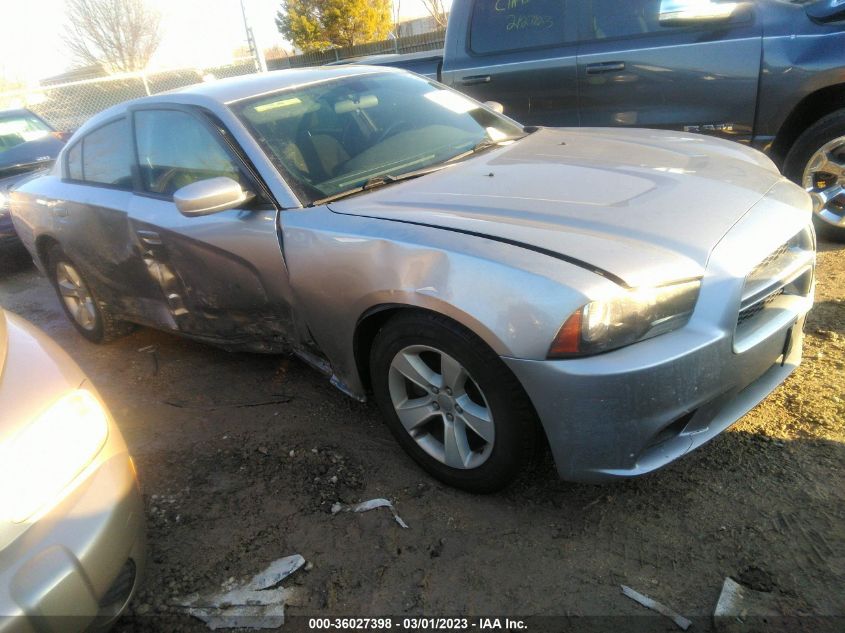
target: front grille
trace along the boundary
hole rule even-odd
[[[784,288],[780,288],[775,291],[760,301],[740,310],[737,322],[738,326],[751,319],[757,315],[774,301],[778,297],[784,294]]]
[[[130,558],[125,562],[118,575],[109,588],[99,601],[100,616],[110,617],[120,612],[123,608],[131,595],[136,579],[136,566],[134,561]]]
[[[775,249],[754,267],[746,276],[740,308],[737,319],[737,328],[747,328],[782,296],[805,296],[810,293],[813,279],[814,243],[812,229],[808,227]]]

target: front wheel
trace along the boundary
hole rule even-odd
[[[815,224],[820,234],[838,241],[845,241],[845,108],[822,118],[806,130],[794,144],[787,156],[784,166],[785,175],[808,191],[813,199]]]
[[[446,318],[434,314],[411,313],[399,315],[389,320],[377,334],[370,355],[371,380],[375,399],[391,431],[408,454],[431,475],[452,486],[474,492],[491,492],[506,486],[530,463],[538,445],[538,432],[532,407],[520,384],[496,354],[477,336]]]

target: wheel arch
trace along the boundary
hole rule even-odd
[[[353,335],[353,353],[358,377],[366,392],[370,392],[370,373],[369,369],[370,351],[378,331],[392,318],[400,313],[417,313],[437,315],[450,321],[461,327],[470,331],[483,341],[496,355],[501,355],[505,349],[504,343],[491,331],[475,319],[464,313],[460,313],[461,318],[455,318],[455,314],[448,314],[446,310],[439,309],[429,306],[407,303],[382,303],[373,306],[364,311],[358,318]]]
[[[779,129],[771,146],[770,154],[781,169],[789,151],[804,131],[822,118],[840,109],[845,109],[845,83],[841,83],[822,88],[808,95],[795,106]]]
[[[37,261],[36,262],[42,270],[45,274],[47,270],[49,251],[55,246],[60,246],[60,242],[53,236],[49,234],[40,234],[35,241],[35,249]]]

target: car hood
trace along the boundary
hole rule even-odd
[[[541,129],[518,142],[489,151],[431,174],[329,204],[334,212],[426,225],[485,236],[541,250],[592,268],[627,286],[645,286],[702,275],[711,251],[732,226],[782,178],[773,163],[762,154],[735,143],[701,136],[652,130],[582,129]]]
[[[31,166],[32,169],[46,167],[53,163],[65,143],[51,134],[42,138],[17,145],[0,153],[0,177],[20,172],[24,168]]]

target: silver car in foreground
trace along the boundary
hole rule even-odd
[[[640,475],[665,465],[722,432],[784,380],[800,362],[804,317],[812,305],[815,249],[809,195],[781,177],[769,158],[738,145],[699,136],[656,131],[524,128],[495,110],[424,78],[391,68],[342,67],[285,71],[206,84],[117,106],[93,118],[68,142],[51,174],[27,183],[13,194],[13,217],[20,237],[57,289],[62,304],[79,331],[91,341],[109,340],[138,322],[232,349],[295,353],[330,376],[337,388],[362,401],[371,393],[400,444],[424,468],[447,483],[475,491],[491,491],[508,483],[547,441],[562,478],[589,481]]]
[[[73,360],[47,335],[19,317],[0,309],[0,633],[40,633],[106,629],[113,624],[129,603],[141,581],[146,559],[144,509],[134,464],[120,431],[91,382]]]

